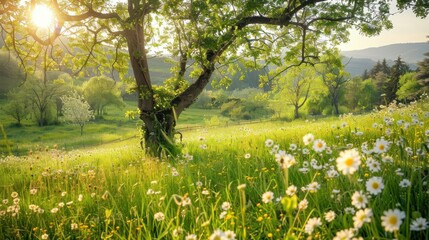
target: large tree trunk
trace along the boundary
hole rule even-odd
[[[298,105],[294,105],[294,119],[298,119],[300,117],[299,114],[299,106]]]

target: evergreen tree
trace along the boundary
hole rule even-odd
[[[410,69],[408,65],[399,57],[395,60],[394,64],[390,69],[390,74],[389,79],[388,79],[384,88],[387,102],[391,102],[395,99],[397,98],[397,92],[399,88],[399,81],[401,77],[401,76],[410,71]]]
[[[420,94],[425,92],[428,93],[429,93],[429,52],[425,54],[426,58],[420,62],[418,62],[418,71],[416,74],[416,80],[417,82],[421,87],[419,91]]]

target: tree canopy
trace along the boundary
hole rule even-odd
[[[258,1],[204,0],[184,1],[174,0],[121,0],[117,1],[99,0],[86,1],[74,0],[67,1],[57,0],[32,0],[28,2],[14,1],[1,1],[0,6],[0,23],[7,48],[15,53],[27,72],[33,72],[38,69],[45,73],[47,69],[62,69],[68,65],[75,74],[84,73],[111,74],[114,70],[119,73],[120,78],[125,78],[129,61],[133,72],[133,79],[139,96],[138,105],[141,112],[140,118],[144,121],[145,138],[147,146],[159,149],[160,143],[171,142],[164,136],[172,136],[176,119],[186,108],[190,106],[210,81],[215,69],[234,71],[237,66],[236,61],[242,61],[246,67],[259,68],[264,65],[275,65],[280,67],[263,80],[268,81],[290,67],[304,63],[313,64],[317,62],[319,55],[340,42],[347,41],[348,29],[355,27],[364,34],[377,34],[383,29],[392,27],[389,17],[389,1],[351,0],[330,1],[326,0],[282,1],[262,0]],[[175,75],[162,86],[153,86],[149,73],[148,57],[158,52],[167,53],[173,57],[175,64],[172,70]],[[32,24],[31,13],[37,4],[45,3],[54,12],[55,19],[49,28],[42,28]],[[416,0],[403,0],[398,6],[402,9],[412,7],[419,16],[427,16],[427,6]],[[219,80],[228,82],[228,78]]]

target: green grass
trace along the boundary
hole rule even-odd
[[[141,122],[136,119],[129,119],[125,118],[125,112],[129,110],[134,110],[136,103],[131,101],[127,101],[125,107],[121,109],[114,107],[107,107],[106,112],[102,119],[94,120],[87,123],[84,127],[84,134],[80,137],[80,128],[76,125],[70,125],[62,123],[58,125],[50,125],[42,127],[37,126],[34,120],[30,119],[26,119],[22,121],[22,126],[17,126],[12,118],[3,114],[0,115],[0,122],[3,126],[8,139],[9,144],[5,144],[3,136],[0,139],[0,154],[8,152],[7,146],[10,146],[13,154],[18,155],[26,154],[30,151],[47,147],[51,147],[55,145],[61,149],[70,150],[85,147],[96,146],[114,141],[121,141],[125,139],[140,137],[139,129],[141,128]],[[207,120],[219,114],[219,110],[204,110],[191,108],[186,110],[180,117],[177,128],[186,128],[203,125]],[[7,102],[4,100],[0,100],[0,107]]]
[[[348,207],[357,212],[362,210],[352,204],[352,196],[361,190],[368,201],[363,209],[371,209],[373,216],[351,235],[365,239],[428,239],[429,230],[411,231],[410,224],[420,217],[429,218],[427,174],[428,170],[429,106],[427,101],[404,108],[394,107],[363,116],[346,116],[319,120],[286,122],[264,122],[236,126],[203,128],[184,132],[183,156],[171,162],[155,160],[148,157],[139,148],[138,139],[130,139],[94,147],[67,151],[51,148],[34,151],[31,155],[20,157],[11,156],[0,159],[0,198],[5,200],[0,207],[0,234],[3,238],[48,239],[182,239],[195,233],[195,239],[209,239],[221,231],[235,234],[235,239],[332,239],[340,232],[354,227],[354,213],[348,213]],[[345,175],[338,171],[336,160],[342,152],[356,147],[362,162],[353,175]],[[389,232],[382,224],[382,218],[389,209],[401,211],[405,214],[397,231]],[[332,151],[316,152],[312,144],[305,146],[302,137],[310,132],[318,139],[323,139]],[[364,153],[362,146],[366,144],[371,150],[381,137],[390,142],[385,153]],[[374,176],[381,177],[385,187],[377,194],[371,194],[365,183]],[[295,165],[282,169],[276,159],[282,153],[278,150],[283,150],[297,161]],[[379,172],[370,169],[371,158],[381,165]],[[297,187],[297,192],[288,196],[285,191],[292,185]],[[324,218],[329,211],[335,212],[335,218],[330,222]],[[401,183],[405,178],[411,182],[411,186],[401,187]],[[308,201],[307,208],[298,208],[298,202]],[[320,217],[320,225],[309,226]],[[271,139],[274,145],[266,146],[266,139]],[[417,114],[414,123],[410,114]],[[273,198],[264,198],[271,193]],[[337,174],[329,175],[333,169]],[[314,184],[320,188],[309,188]],[[289,147],[296,143],[296,149]],[[408,123],[397,124],[400,120]]]

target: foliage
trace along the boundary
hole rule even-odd
[[[6,96],[8,92],[19,85],[23,81],[24,77],[24,73],[22,69],[20,69],[18,63],[14,57],[4,51],[0,51],[0,87],[1,85],[0,92],[0,98],[2,98]]]
[[[75,95],[69,96],[66,95],[60,98],[63,103],[62,107],[64,116],[64,120],[73,124],[76,124],[80,126],[80,135],[84,134],[83,133],[83,128],[86,122],[93,118],[93,112],[94,111],[90,110],[90,105],[80,96],[76,93],[73,94]]]
[[[302,66],[292,69],[288,70],[285,75],[279,78],[273,85],[274,94],[275,94],[274,98],[282,103],[285,108],[285,103],[294,106],[294,120],[300,117],[299,113],[299,109],[305,104],[308,99],[312,84],[316,81],[318,81],[315,70],[313,66]]]
[[[12,117],[13,118],[17,121],[17,125],[20,126],[22,121],[25,117],[29,115],[30,109],[30,105],[27,98],[24,93],[23,91],[19,91],[16,89],[12,89],[8,94],[8,100],[7,104],[2,107],[3,112],[7,115]]]
[[[416,73],[412,72],[402,75],[399,81],[400,87],[397,92],[398,98],[399,100],[410,101],[418,99],[421,87],[418,83],[416,79]]]
[[[418,71],[416,75],[416,80],[419,85],[420,85],[420,89],[419,93],[428,93],[429,91],[429,53],[425,53],[426,58],[422,60],[422,61],[418,63]]]
[[[91,77],[88,81],[84,83],[82,88],[83,94],[86,99],[93,110],[97,117],[102,117],[105,113],[105,107],[111,105],[115,106],[119,108],[123,107],[124,103],[121,96],[121,92],[119,89],[119,83],[116,83],[113,79],[106,77]]]
[[[230,117],[233,119],[241,119],[246,120],[262,118],[267,117],[271,117],[274,112],[270,109],[268,107],[267,101],[259,99],[253,98],[247,99],[231,99],[225,103],[221,107],[221,114],[224,116]]]
[[[319,66],[317,70],[322,80],[323,84],[327,87],[331,104],[333,111],[331,112],[339,116],[340,112],[340,101],[343,94],[345,85],[350,79],[349,74],[345,70],[338,51],[328,52],[322,60],[323,64]]]

